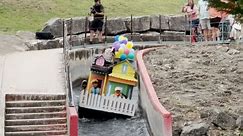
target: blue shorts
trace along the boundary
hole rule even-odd
[[[193,28],[197,28],[199,25],[199,19],[194,20],[190,21],[191,27]]]

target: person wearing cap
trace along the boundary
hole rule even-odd
[[[99,96],[100,92],[100,88],[98,86],[98,81],[99,80],[95,79],[92,81],[92,85],[91,92],[93,94],[98,94]]]
[[[113,96],[118,97],[122,97],[122,93],[121,92],[122,88],[120,87],[116,87],[115,90],[115,94],[114,92]]]

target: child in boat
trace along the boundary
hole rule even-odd
[[[98,94],[99,96],[100,92],[100,88],[98,86],[98,80],[96,79],[92,81],[92,85],[91,92],[93,94]]]
[[[121,92],[122,88],[120,87],[116,87],[115,89],[115,93],[112,95],[115,97],[121,97],[122,99],[122,93]]]

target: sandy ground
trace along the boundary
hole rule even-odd
[[[174,120],[173,128],[174,134],[177,128],[182,128],[187,125],[196,122],[205,122],[210,125],[208,135],[213,136],[236,136],[240,134],[236,128],[228,128],[224,130],[216,126],[212,122],[214,113],[225,112],[234,117],[243,116],[243,46],[232,46],[175,46],[163,47],[160,49],[151,52],[145,56],[145,61],[147,68],[160,101],[165,108],[173,114],[173,122]]]

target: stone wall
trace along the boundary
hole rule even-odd
[[[150,31],[159,31],[160,29],[160,24],[159,15],[153,15],[151,16],[137,16],[133,17],[132,22],[130,17],[120,18],[108,18],[107,21],[107,35],[111,35],[112,36],[119,34],[129,33],[132,31],[136,33],[140,33]],[[161,16],[161,30],[164,31],[178,31],[182,32],[186,30],[187,21],[186,20],[185,16],[181,15],[176,15],[178,16]],[[86,21],[88,22],[85,17],[75,17],[71,19],[64,19],[67,23],[68,30],[68,34],[80,34],[85,32],[90,30],[86,29],[85,31],[85,27]],[[63,33],[63,19],[59,18],[53,18],[46,23],[42,31],[45,32],[50,32],[56,37],[62,37]]]
[[[188,28],[186,28],[187,23],[186,22],[185,16],[161,16],[161,26],[160,23],[160,19],[159,15],[154,15],[150,16],[134,16],[131,22],[131,17],[117,18],[107,18],[107,28],[106,35],[107,33],[106,42],[109,43],[114,43],[114,35],[122,34],[126,36],[130,40],[135,42],[154,41],[189,41],[190,37],[184,34]],[[42,31],[45,32],[51,32],[55,37],[55,39],[45,40],[30,40],[25,43],[28,48],[28,50],[39,50],[57,48],[63,48],[63,19],[59,18],[53,18],[46,23]],[[83,45],[89,41],[89,29],[84,27],[89,25],[85,17],[73,17],[75,18],[64,19],[67,25],[68,37],[67,36],[69,43],[73,46],[78,46]],[[98,39],[94,39],[94,43],[98,43]],[[85,31],[87,35],[85,40]],[[133,32],[131,35],[131,31]]]

